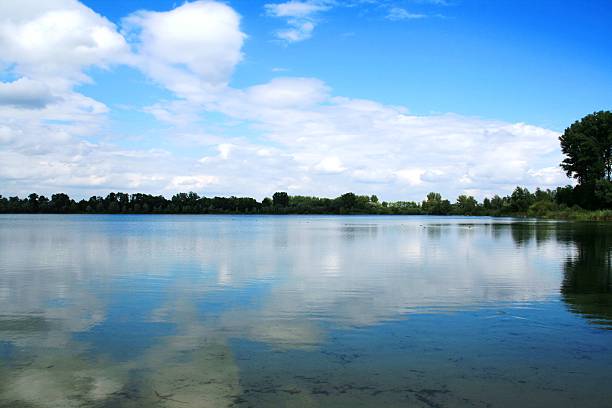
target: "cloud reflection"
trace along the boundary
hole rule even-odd
[[[328,340],[330,329],[364,327],[407,317],[412,313],[440,313],[538,303],[562,296],[572,310],[598,322],[612,321],[608,303],[592,299],[610,291],[610,241],[606,231],[577,230],[558,223],[512,223],[475,218],[472,222],[452,218],[350,217],[106,217],[4,217],[0,225],[0,336],[15,349],[0,366],[0,402],[17,401],[40,407],[67,407],[93,403],[124,406],[161,403],[165,406],[198,406],[204,401],[213,407],[231,404],[240,394],[240,375],[230,342],[236,339],[255,341],[277,349],[314,350]],[[148,341],[140,340],[137,327],[159,327],[160,332],[142,330]],[[97,335],[118,336],[118,342],[93,341]],[[130,345],[121,358],[114,353],[113,345]]]

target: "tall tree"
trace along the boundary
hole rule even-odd
[[[611,181],[612,175],[612,111],[600,111],[588,115],[568,127],[560,138],[562,151],[566,156],[561,165],[569,177],[577,178],[579,185],[594,185],[596,181],[601,180]]]

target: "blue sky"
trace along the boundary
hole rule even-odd
[[[271,40],[275,30],[285,27],[285,21],[268,17],[264,11],[265,2],[243,0],[229,2],[243,17],[243,30],[250,36],[243,47],[247,58],[238,66],[232,84],[245,87],[274,78],[273,68],[286,68],[292,75],[317,77],[331,85],[336,93],[352,97],[374,99],[387,103],[403,105],[418,114],[449,112],[513,121],[523,121],[561,131],[576,119],[596,110],[610,107],[612,91],[612,1],[452,1],[439,3],[435,1],[400,1],[388,4],[431,17],[390,22],[387,7],[368,4],[335,8],[319,13],[317,26],[310,39],[284,47]],[[180,1],[137,1],[115,2],[89,0],[84,3],[118,24],[123,17],[140,8],[167,11]]]
[[[506,194],[516,185],[552,187],[569,182],[557,167],[561,156],[556,139],[566,126],[589,112],[611,108],[612,82],[612,1],[559,1],[325,0],[196,2],[156,1],[51,0],[41,7],[36,1],[7,2],[0,7],[0,46],[7,50],[0,58],[0,156],[6,164],[0,171],[4,194],[66,191],[81,197],[113,190],[154,192],[169,195],[178,191],[193,190],[206,195],[231,194],[262,197],[282,189],[294,194],[338,195],[346,191],[378,194],[387,199],[420,199],[430,190],[451,196],[465,192],[480,197],[497,193]]]

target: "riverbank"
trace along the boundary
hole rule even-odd
[[[568,210],[561,210],[548,212],[538,217],[539,218],[562,220],[577,221],[612,221],[612,210],[597,210],[593,211],[581,210],[574,210],[570,209]]]

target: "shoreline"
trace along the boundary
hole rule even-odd
[[[332,216],[336,217],[340,216],[344,217],[371,216],[386,216],[395,217],[399,216],[412,217],[459,217],[474,218],[478,217],[527,219],[551,221],[594,222],[612,222],[612,210],[598,210],[590,211],[584,210],[582,211],[557,211],[539,215],[522,213],[516,214],[428,214],[424,213],[420,214],[384,213],[329,213],[271,212],[254,212],[250,213],[244,212],[0,212],[0,215],[169,215],[192,216],[196,215],[207,216],[217,216],[221,215],[230,216]]]

